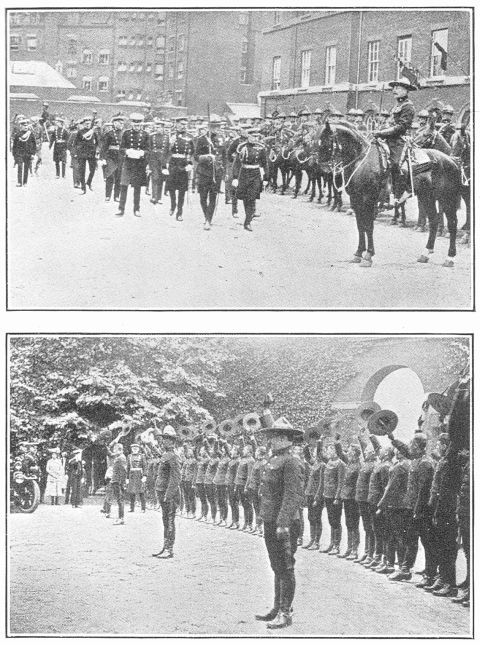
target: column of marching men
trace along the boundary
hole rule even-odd
[[[420,539],[425,553],[425,566],[415,586],[438,597],[450,598],[454,602],[469,607],[470,532],[470,480],[469,451],[455,449],[447,432],[441,432],[433,445],[427,445],[427,435],[422,432],[421,421],[408,445],[393,437],[393,414],[370,402],[361,405],[358,412],[361,428],[358,437],[347,445],[342,442],[340,422],[324,423],[303,433],[299,431],[290,453],[303,465],[303,497],[297,545],[309,552],[342,559],[398,582],[412,580]],[[204,431],[186,441],[169,425],[162,432],[155,428],[138,435],[129,455],[125,458],[120,434],[109,446],[109,463],[106,475],[107,491],[103,512],[109,519],[113,500],[118,504],[119,516],[115,524],[124,524],[124,492],[134,513],[137,496],[142,510],[162,510],[165,543],[155,557],[172,557],[175,538],[175,516],[221,528],[262,536],[263,524],[260,510],[265,473],[272,455],[270,445],[261,445],[262,433],[245,434],[229,439]],[[462,542],[467,564],[467,578],[457,582],[456,567],[459,536]],[[389,445],[382,445],[371,429],[381,423],[390,441]],[[320,549],[321,534],[328,535],[327,545]],[[306,523],[310,534],[304,537]],[[341,536],[345,524],[347,535]]]
[[[305,171],[312,186],[311,165],[301,159],[312,159],[312,146],[323,123],[348,123],[364,137],[374,136],[383,139],[389,145],[391,160],[391,181],[386,184],[379,209],[395,209],[391,223],[404,225],[404,211],[399,221],[399,210],[410,195],[410,181],[399,165],[406,136],[446,152],[458,160],[466,186],[470,176],[470,133],[468,124],[453,124],[454,110],[450,105],[420,110],[415,118],[415,109],[407,94],[412,87],[400,81],[390,83],[397,104],[390,110],[378,110],[372,113],[353,108],[345,115],[334,108],[317,109],[312,113],[307,107],[289,115],[276,111],[261,118],[252,119],[248,126],[231,126],[217,118],[192,120],[181,116],[173,122],[155,118],[146,122],[143,114],[133,113],[128,119],[120,113],[104,124],[99,118],[90,116],[68,123],[63,116],[50,116],[46,105],[41,116],[29,119],[17,114],[12,123],[11,148],[17,170],[17,187],[26,186],[30,174],[38,174],[42,164],[42,144],[46,141],[52,150],[56,178],[64,178],[69,154],[74,188],[84,195],[88,191],[102,192],[106,202],[115,201],[117,218],[124,216],[128,200],[128,187],[132,188],[131,206],[134,215],[140,218],[142,211],[142,195],[149,196],[154,208],[162,204],[162,197],[169,195],[169,214],[181,222],[187,212],[192,191],[198,191],[206,231],[211,228],[221,194],[231,206],[231,215],[238,218],[238,200],[243,201],[245,214],[244,229],[251,232],[253,219],[259,216],[256,205],[265,183],[277,191],[277,173],[297,158],[300,174]],[[340,174],[334,181],[333,207],[342,210],[342,180]],[[423,231],[426,224],[419,213],[416,229]],[[467,203],[467,219],[463,228],[468,232],[470,225]],[[328,189],[328,203],[332,200],[331,185]],[[396,194],[391,205],[391,190]],[[283,179],[282,194],[287,186]],[[315,195],[314,180],[311,200]],[[296,185],[293,196],[299,193]],[[295,173],[293,166],[287,173]],[[335,159],[329,161],[333,168]]]

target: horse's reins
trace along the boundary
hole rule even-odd
[[[332,178],[333,184],[336,190],[340,190],[342,186],[346,189],[354,175],[358,171],[365,161],[368,154],[372,146],[372,142],[369,142],[366,150],[345,165],[341,162],[338,164],[333,164],[332,170]],[[345,181],[345,169],[358,162],[361,158],[361,161],[358,165],[354,170],[346,182]],[[342,178],[342,185],[339,187],[336,182],[335,178],[336,174],[340,174]],[[338,144],[335,133],[334,141]],[[333,157],[331,162],[333,163]]]

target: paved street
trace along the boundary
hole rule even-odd
[[[116,203],[104,203],[101,172],[94,179],[94,191],[83,196],[73,189],[70,168],[64,181],[55,179],[49,150],[44,150],[45,162],[38,177],[32,177],[26,188],[15,188],[14,171],[9,160],[8,241],[9,306],[14,309],[37,308],[84,309],[113,308],[131,309],[226,308],[469,308],[471,288],[471,248],[459,244],[455,269],[441,267],[446,256],[448,240],[439,237],[434,258],[427,266],[416,262],[428,235],[387,225],[385,220],[378,222],[375,229],[376,254],[373,269],[364,269],[348,263],[357,245],[356,225],[353,216],[330,212],[326,207],[309,203],[303,195],[294,202],[290,196],[264,194],[259,205],[260,218],[253,221],[253,234],[242,229],[243,205],[238,220],[233,218],[221,195],[212,230],[204,231],[198,195],[189,195],[182,223],[170,218],[168,199],[155,207],[142,194],[142,218],[134,218],[130,194],[125,217],[115,219]],[[416,221],[413,206],[409,204],[409,221]],[[459,215],[459,226],[463,225],[465,218],[463,211]]]
[[[141,634],[160,635],[203,634],[274,635],[253,619],[254,612],[270,609],[272,577],[267,561],[263,540],[258,537],[179,518],[177,524],[176,558],[162,562],[150,556],[160,545],[161,514],[156,512],[126,514],[126,526],[115,526],[99,512],[99,505],[86,505],[80,509],[42,505],[33,515],[10,514],[9,518],[10,562],[10,634]],[[469,610],[416,589],[413,583],[392,583],[382,576],[350,562],[300,549],[297,556],[297,588],[294,625],[287,631],[288,635],[373,635],[464,636],[470,634]],[[461,553],[459,577],[464,575],[464,561]],[[424,565],[420,556],[416,568]]]

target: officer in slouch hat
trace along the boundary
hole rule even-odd
[[[260,516],[264,523],[264,537],[271,565],[275,575],[273,608],[266,615],[256,615],[256,620],[267,621],[268,629],[277,629],[286,627],[292,624],[292,605],[295,589],[294,555],[296,551],[300,529],[300,515],[304,494],[304,467],[301,461],[292,454],[291,449],[295,439],[303,435],[302,431],[294,429],[285,417],[281,417],[270,427],[264,430],[270,440],[272,455],[265,467],[260,490],[261,501]]]

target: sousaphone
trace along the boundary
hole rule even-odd
[[[396,413],[390,410],[380,410],[371,414],[368,420],[367,427],[370,433],[379,436],[381,436],[393,433],[398,424],[398,417]]]
[[[217,428],[217,433],[223,438],[227,439],[233,435],[234,423],[232,419],[226,419],[220,423]]]
[[[255,433],[261,430],[262,426],[259,415],[256,413],[248,413],[244,415],[242,424],[245,431],[250,435]]]
[[[180,426],[177,431],[179,439],[183,440],[184,441],[191,441],[193,437],[193,429],[188,426]]]
[[[204,423],[201,428],[202,432],[206,435],[210,435],[214,433],[216,429],[216,424],[214,420],[209,420]]]
[[[243,420],[246,415],[245,413],[238,415],[232,420],[233,424],[233,428],[232,432],[233,436],[238,436],[239,434],[243,434],[245,429],[243,425]]]

